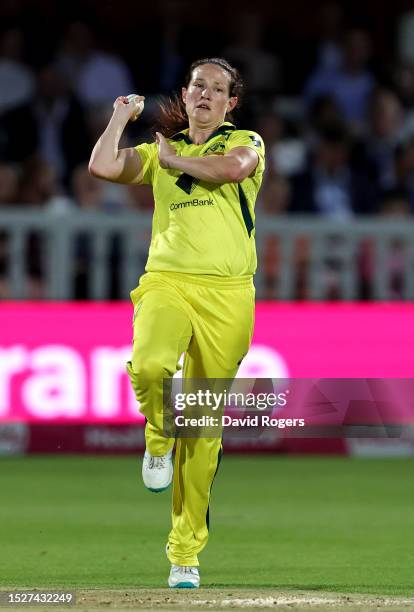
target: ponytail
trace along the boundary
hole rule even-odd
[[[152,130],[153,133],[160,132],[165,138],[169,138],[188,127],[188,119],[184,103],[178,94],[174,94],[174,96],[172,97],[162,99],[159,103],[159,107],[158,116]]]

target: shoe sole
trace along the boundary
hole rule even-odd
[[[171,483],[171,481],[166,487],[155,489],[154,488],[146,487],[148,491],[155,493],[159,493],[165,491],[170,487]]]

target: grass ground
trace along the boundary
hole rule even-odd
[[[414,461],[409,459],[365,460],[338,458],[235,457],[225,455],[215,482],[210,513],[210,543],[200,557],[203,588],[197,594],[220,592],[220,597],[253,592],[264,598],[303,592],[314,595],[339,594],[410,598],[414,597]],[[170,517],[170,492],[156,495],[147,492],[140,483],[140,466],[137,457],[42,457],[2,458],[0,462],[0,588],[35,588],[93,589],[95,594],[110,589],[125,595],[126,590],[164,587],[169,568],[164,552]]]

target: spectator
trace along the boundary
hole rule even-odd
[[[175,89],[180,81],[184,67],[184,59],[180,49],[180,42],[181,26],[186,10],[186,5],[180,0],[170,0],[164,7],[162,18],[162,28],[163,30],[160,42],[161,61],[159,82],[160,92],[165,93]]]
[[[104,183],[88,173],[87,165],[80,165],[75,170],[72,177],[72,185],[75,202],[83,211],[97,211],[105,209],[104,187]]]
[[[23,170],[20,183],[19,194],[18,200],[20,204],[38,206],[43,205],[54,195],[58,192],[56,181],[56,176],[52,167],[43,159],[36,157],[32,157],[23,164]]]
[[[30,68],[23,63],[23,37],[22,32],[18,29],[10,29],[3,32],[0,37],[0,115],[9,110],[26,103],[30,100],[34,90],[34,77]]]
[[[394,181],[394,154],[398,143],[401,139],[403,132],[404,118],[404,114],[401,103],[396,95],[393,91],[384,89],[378,89],[374,96],[371,109],[369,131],[364,143],[364,156],[367,164],[366,171],[382,189],[389,187]]]
[[[333,97],[342,111],[346,121],[357,131],[361,129],[368,116],[369,102],[375,83],[375,78],[368,68],[368,64],[371,54],[371,42],[367,33],[361,30],[350,30],[347,35],[345,44],[343,61],[340,68],[317,67],[311,75],[305,87],[305,96],[309,106],[320,95],[329,95]]]
[[[394,159],[394,181],[389,187],[395,190],[406,193],[410,203],[411,211],[414,211],[414,137],[398,145],[395,150]]]
[[[350,219],[356,213],[363,214],[373,212],[375,201],[375,193],[369,181],[364,175],[360,175],[352,171],[349,161],[350,145],[349,135],[341,125],[326,127],[321,135],[307,170],[302,174],[295,177],[293,184],[293,197],[292,208],[294,212],[311,213],[316,213],[343,221]]]
[[[306,139],[307,145],[311,148],[313,148],[319,140],[320,133],[326,128],[333,125],[338,125],[344,122],[344,118],[340,108],[333,97],[327,95],[323,95],[316,98],[309,109],[307,120],[307,128]]]
[[[277,112],[267,112],[259,116],[257,124],[257,130],[262,136],[265,144],[267,156],[267,166],[265,174],[265,179],[274,173],[289,176],[301,172],[304,168],[306,157],[306,149],[304,141],[298,134],[291,130],[289,134],[288,124]]]
[[[18,200],[19,176],[19,171],[17,167],[10,165],[0,163],[0,205],[12,205]]]
[[[379,215],[394,218],[405,218],[410,217],[412,213],[410,201],[408,193],[404,190],[400,189],[390,189],[383,192],[379,205]]]
[[[81,73],[94,46],[92,30],[84,23],[76,21],[69,24],[68,25],[57,54],[56,63],[60,72],[64,75],[73,93],[77,92],[77,84]]]
[[[237,65],[240,69],[246,82],[249,94],[258,93],[273,93],[279,90],[281,86],[281,73],[280,64],[276,56],[263,48],[263,24],[262,17],[257,13],[242,13],[237,23],[236,36],[234,42],[223,50],[222,55]]]
[[[8,161],[21,163],[36,155],[48,163],[53,169],[58,178],[67,185],[73,168],[83,161],[87,160],[90,153],[91,144],[89,140],[83,113],[78,101],[68,92],[62,77],[55,65],[49,64],[40,68],[37,77],[37,94],[31,103],[12,110],[3,117],[3,131],[5,135],[4,152],[4,158]]]
[[[406,12],[400,16],[398,25],[397,40],[398,55],[400,61],[409,65],[414,65],[414,10]]]
[[[113,183],[106,183],[95,178],[88,171],[87,164],[82,164],[75,169],[72,178],[72,189],[75,202],[82,210],[87,211],[118,212],[130,205],[130,197],[125,185]]]
[[[289,212],[291,197],[291,186],[286,177],[276,174],[268,177],[261,190],[258,201],[257,209],[269,214],[283,215]]]
[[[343,6],[338,2],[329,1],[321,6],[318,17],[319,25],[319,32],[317,48],[317,64],[319,69],[332,70],[336,70],[340,68],[343,60],[343,49],[341,43],[343,22],[344,18],[343,11]]]
[[[21,177],[17,202],[21,205],[40,206],[56,212],[65,211],[70,208],[72,204],[70,199],[62,194],[54,169],[50,164],[43,159],[38,157],[33,157],[26,162],[23,166],[23,171]]]
[[[90,107],[102,107],[111,106],[119,93],[120,92],[133,93],[134,88],[131,76],[127,67],[121,58],[111,54],[102,52],[94,52],[90,56],[80,73],[77,85],[76,92],[80,100]]]
[[[266,148],[267,162],[264,176],[265,180],[270,175],[277,173],[278,169],[276,164],[275,153],[277,147],[283,136],[284,130],[284,122],[281,116],[275,112],[266,112],[259,115],[257,121],[255,128],[262,137]]]
[[[0,210],[2,205],[12,205],[17,201],[18,193],[18,186],[19,176],[18,169],[10,165],[0,164]],[[0,300],[10,299],[9,286],[7,278],[8,263],[10,251],[8,234],[4,231],[0,230]]]
[[[97,49],[93,33],[84,22],[72,22],[68,27],[58,58],[58,64],[71,83],[72,87],[78,98],[85,106],[93,109],[111,106],[116,98],[120,95],[126,95],[133,92],[133,83],[129,68],[119,56]]]
[[[127,185],[129,196],[129,204],[132,209],[144,211],[149,211],[153,212],[154,208],[154,199],[152,191],[148,186],[144,185],[137,189],[135,185]]]
[[[397,64],[394,68],[392,78],[393,76],[393,81],[396,91],[406,110],[411,110],[411,107],[414,103],[414,65],[402,62]]]

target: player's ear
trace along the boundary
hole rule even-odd
[[[182,99],[185,105],[186,102],[187,88],[182,87],[182,91],[181,93],[182,95]]]
[[[227,107],[227,111],[228,113],[233,111],[237,104],[238,100],[237,96],[232,96],[229,100]]]

